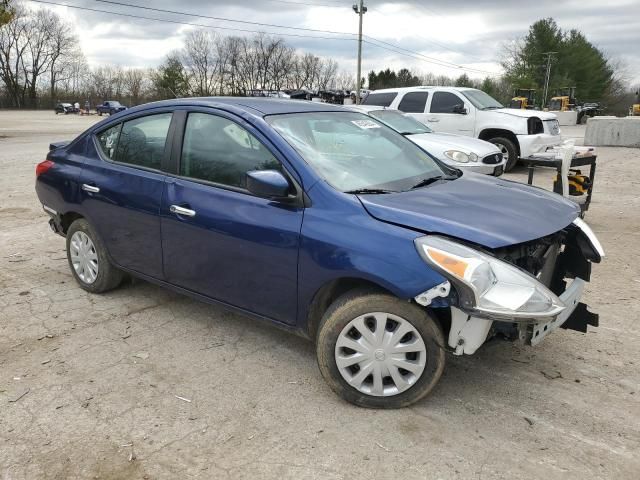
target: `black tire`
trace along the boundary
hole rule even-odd
[[[318,364],[322,375],[334,392],[347,401],[361,407],[390,409],[409,406],[429,394],[441,377],[445,364],[444,335],[438,323],[428,315],[425,309],[387,294],[374,292],[370,290],[355,290],[338,298],[329,308],[322,318],[316,338],[316,349]],[[359,391],[348,383],[339,371],[335,358],[335,346],[342,331],[353,319],[371,312],[385,312],[401,317],[412,325],[419,333],[426,347],[426,364],[421,376],[406,390],[391,396],[374,396]]]
[[[500,147],[504,147],[508,156],[508,160],[505,166],[505,171],[507,172],[512,170],[516,164],[518,160],[518,152],[516,146],[512,140],[504,137],[495,137],[488,140],[489,142],[494,144]]]
[[[67,257],[70,269],[74,278],[81,288],[92,293],[103,293],[118,287],[124,278],[124,273],[112,265],[108,257],[106,250],[102,241],[88,222],[84,219],[77,219],[71,225],[67,231],[66,236],[66,243]],[[71,255],[71,239],[76,232],[82,232],[87,235],[93,244],[98,260],[98,272],[94,281],[90,283],[80,278],[72,264]]]
[[[100,110],[96,112],[99,114],[97,115],[102,116],[102,111]]]

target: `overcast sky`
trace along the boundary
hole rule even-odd
[[[486,72],[500,72],[499,60],[502,44],[525,35],[530,24],[541,18],[552,16],[563,29],[578,28],[611,58],[624,63],[627,79],[635,85],[640,83],[640,0],[438,0],[395,2],[370,0],[365,3],[369,10],[364,17],[364,34],[374,38],[419,53],[420,57],[405,51],[403,55],[365,43],[363,47],[363,73],[373,69],[407,67],[416,72],[428,72],[457,76],[466,71],[458,67],[438,65],[428,59],[462,65],[471,77],[484,77]],[[45,6],[56,10],[77,26],[84,52],[92,65],[109,64],[144,67],[158,65],[168,52],[181,47],[183,36],[192,26],[78,10],[64,7]],[[337,32],[357,33],[357,16],[350,7],[355,0],[269,0],[229,1],[201,0],[113,0],[120,3],[240,20]],[[50,0],[54,2],[181,22],[209,25],[222,35],[247,35],[234,29],[268,32],[281,35],[294,48],[337,59],[342,70],[355,71],[357,46],[352,36],[260,26],[150,11],[91,0]],[[350,38],[346,40],[285,36],[284,34]]]

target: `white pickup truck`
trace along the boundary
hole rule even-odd
[[[526,158],[562,144],[559,124],[555,115],[547,112],[506,108],[483,91],[471,88],[420,86],[413,87],[376,90],[369,93],[362,103],[396,109],[413,116],[436,132],[444,132],[475,137],[496,144],[501,150],[506,161],[506,170],[513,168],[519,158]]]

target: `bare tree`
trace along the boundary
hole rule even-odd
[[[193,94],[199,96],[209,96],[215,93],[216,82],[215,82],[218,71],[218,60],[216,54],[216,47],[215,36],[207,30],[201,29],[192,31],[187,36],[185,42],[185,46],[183,50],[184,62],[188,70]]]
[[[56,102],[56,89],[57,83],[67,78],[72,72],[74,63],[82,53],[79,48],[78,38],[73,32],[70,25],[65,22],[57,16],[52,17],[50,27],[49,47],[50,63],[49,67],[50,87],[50,97],[52,102]]]
[[[29,52],[28,61],[23,63],[24,74],[31,106],[36,106],[38,80],[40,76],[48,72],[51,64],[51,41],[54,25],[59,18],[55,12],[46,9],[42,9],[37,11],[28,23],[28,50]]]
[[[24,99],[26,91],[26,80],[24,76],[26,57],[28,55],[30,22],[25,11],[21,6],[17,6],[14,10],[11,18],[7,24],[3,25],[0,29],[0,77],[5,85],[11,104],[15,107],[20,107],[24,106]]]
[[[326,90],[331,87],[335,87],[336,78],[336,74],[338,69],[338,64],[335,60],[331,59],[324,60],[320,60],[318,68],[318,87],[322,90]]]
[[[124,87],[129,97],[129,105],[136,105],[140,103],[143,92],[147,89],[150,77],[149,72],[142,69],[134,68],[124,71]]]

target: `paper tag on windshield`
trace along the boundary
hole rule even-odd
[[[362,129],[369,129],[380,128],[380,125],[370,120],[355,120],[350,123],[352,123]]]

